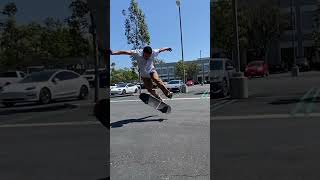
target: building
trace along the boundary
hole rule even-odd
[[[167,63],[159,64],[155,65],[160,78],[164,81],[167,82],[171,80],[178,79],[182,79],[182,77],[180,77],[176,76],[175,69],[177,63],[175,62],[171,62],[173,63]],[[198,73],[193,79],[196,82],[209,81],[209,71],[210,65],[209,67],[210,62],[210,58],[203,58],[199,59],[190,61],[185,61],[185,63],[197,63],[199,68],[200,69]]]
[[[312,37],[312,33],[313,33],[315,29],[314,24],[315,23],[314,19],[318,9],[318,5],[320,1],[316,0],[293,0],[293,13],[295,16],[295,22],[296,26],[291,27],[284,32],[280,38],[278,55],[281,61],[285,61],[288,59],[293,59],[293,33],[295,34],[294,39],[295,39],[294,44],[296,57],[306,57],[310,61],[315,58],[316,49],[314,47],[314,41]],[[291,17],[291,0],[279,0],[279,6],[281,10],[282,14],[283,14],[287,17]]]

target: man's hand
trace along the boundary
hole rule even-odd
[[[173,48],[161,48],[159,52],[170,51],[171,53],[172,49]]]

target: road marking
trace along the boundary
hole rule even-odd
[[[291,115],[293,115],[300,111],[302,107],[305,103],[305,100],[310,97],[312,96],[310,96],[316,89],[314,87],[312,88],[307,92],[300,98],[300,102],[299,102],[291,113]]]
[[[100,124],[99,122],[89,121],[84,121],[80,122],[66,122],[50,123],[32,123],[28,124],[24,123],[20,124],[10,124],[0,125],[0,128],[6,128],[23,127],[41,127],[58,126],[65,126],[82,125],[93,125]]]
[[[318,97],[320,93],[320,89],[318,89],[314,95],[311,101],[311,102],[307,107],[306,112],[307,114],[312,113],[312,112],[314,109],[314,105],[315,103],[314,102]]]
[[[225,106],[233,103],[237,101],[238,100],[225,100],[220,103],[216,103],[218,104],[214,107],[210,109],[211,112],[215,111]]]
[[[162,99],[165,101],[170,101],[185,100],[197,100],[210,99],[210,97],[206,97],[200,98],[202,97],[198,97],[196,98],[182,98],[166,99]],[[117,101],[111,101],[109,102],[114,103],[129,102],[139,102],[142,100],[119,100]]]
[[[307,115],[303,113],[298,113],[293,116],[290,114],[270,114],[252,115],[248,115],[230,116],[213,116],[212,120],[247,120],[270,119],[281,119],[298,118],[304,118],[308,117],[309,118],[316,117],[320,117],[320,113],[311,113]]]

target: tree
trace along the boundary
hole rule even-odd
[[[280,13],[280,10],[275,1],[264,0],[259,2],[251,3],[242,3],[238,10],[239,28],[239,35],[240,47],[254,49],[258,52],[258,56],[265,57],[272,42],[280,38],[280,35],[284,30],[287,26],[288,22],[283,17]],[[225,49],[229,57],[231,56],[234,45],[233,19],[232,14],[232,7],[231,0],[225,0],[216,2],[214,21],[215,19],[216,31],[214,34],[215,43],[215,47]]]
[[[137,4],[136,0],[131,0],[130,5],[128,9],[122,11],[123,14],[126,18],[125,23],[125,34],[127,38],[127,44],[132,45],[132,49],[141,49],[145,46],[150,44],[150,36],[145,18],[145,14],[143,12],[139,7],[138,2]],[[132,57],[132,63],[133,67],[137,67],[137,61],[133,58]]]
[[[194,76],[198,74],[199,70],[198,64],[193,62],[190,63],[182,63],[182,61],[178,61],[175,67],[175,75],[181,78],[183,77],[183,66],[185,69],[185,71],[187,79],[193,79]],[[184,66],[182,65],[184,64]]]
[[[188,80],[192,79],[197,75],[199,71],[199,67],[197,63],[191,62],[193,63],[188,63],[186,66],[186,75]]]
[[[125,69],[117,69],[119,70],[113,69],[111,72],[110,76],[111,84],[115,84],[121,82],[130,82],[138,80],[138,76],[135,72],[128,68],[123,68]]]

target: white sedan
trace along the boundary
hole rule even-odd
[[[23,79],[17,83],[8,85],[3,87],[0,91],[0,100],[2,104],[8,107],[13,105],[17,103],[28,102],[38,102],[41,104],[49,104],[52,100],[69,98],[76,97],[80,99],[84,99],[88,97],[89,93],[89,84],[87,80],[75,72],[67,70],[46,70],[48,71],[36,72],[28,75]]]
[[[129,83],[123,83],[121,84],[117,84],[115,88],[114,86],[111,90],[110,88],[111,92],[111,95],[116,94],[122,94],[120,95],[130,94],[137,93],[139,89],[139,87],[133,84]]]
[[[25,77],[25,73],[20,71],[9,71],[5,72],[0,72],[0,88],[2,87],[10,84],[15,83],[21,80]]]
[[[167,89],[173,92],[181,92],[182,85],[184,85],[183,81],[181,80],[172,80],[170,81],[165,85]]]

